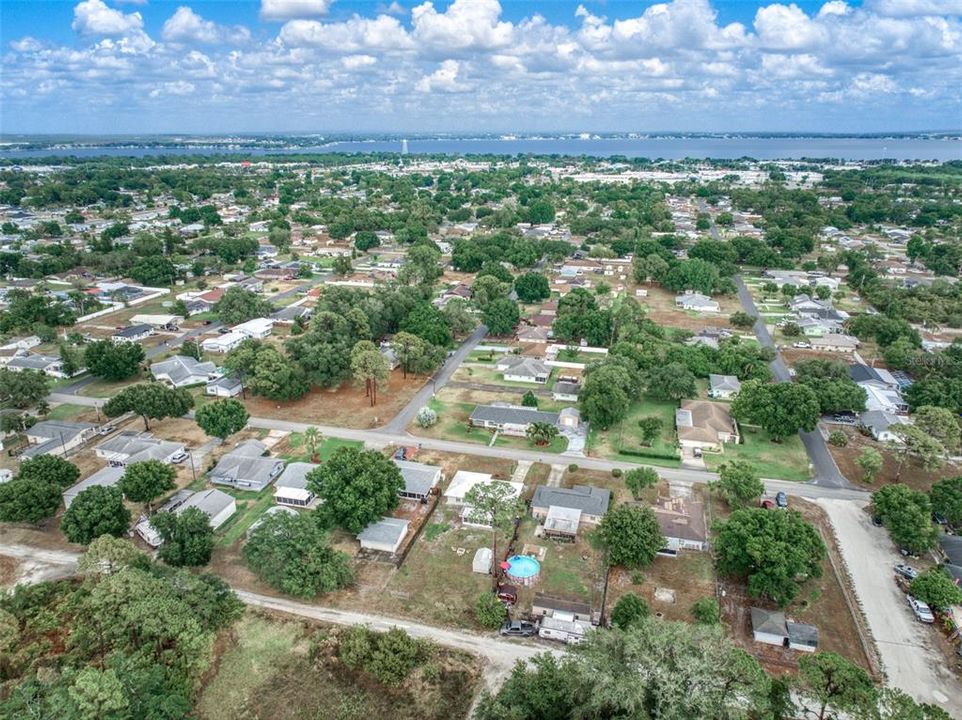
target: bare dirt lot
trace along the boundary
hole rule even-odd
[[[674,304],[675,293],[658,286],[630,284],[627,289],[628,296],[634,298],[648,310],[648,318],[660,325],[697,331],[707,326],[716,327],[729,327],[728,316],[740,309],[737,298],[733,296],[717,296],[713,298],[720,304],[721,313],[696,313],[680,309]],[[636,288],[642,288],[648,291],[647,297],[635,297]]]
[[[900,476],[898,472],[899,463],[896,454],[884,445],[864,436],[853,428],[833,425],[831,430],[841,430],[848,438],[847,447],[828,446],[842,474],[854,483],[862,483],[863,473],[856,461],[863,448],[872,447],[881,453],[884,462],[882,470],[872,485],[864,485],[869,489],[876,489],[886,484],[902,483],[918,490],[928,491],[933,483],[943,478],[962,474],[962,465],[948,463],[937,471],[928,471],[922,468],[914,458],[908,458],[904,461]]]
[[[376,407],[371,407],[363,387],[347,383],[335,390],[315,389],[301,399],[290,402],[280,402],[258,397],[249,397],[244,402],[252,416],[269,417],[298,422],[322,424],[353,428],[371,428],[382,424],[398,413],[424,384],[426,378],[410,375],[405,379],[399,369],[392,372],[386,387],[379,390]]]

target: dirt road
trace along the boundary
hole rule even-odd
[[[868,516],[857,503],[822,498],[817,501],[827,512],[835,529],[841,551],[880,653],[889,684],[902,689],[919,701],[936,704],[948,711],[953,717],[962,718],[962,685],[946,666],[943,657],[934,645],[936,629],[918,622],[907,605],[904,593],[895,585],[892,567],[904,559],[896,552],[886,530],[873,526]]]

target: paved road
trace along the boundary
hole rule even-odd
[[[826,510],[837,535],[841,552],[880,653],[889,684],[901,688],[920,702],[939,704],[954,717],[962,718],[962,685],[947,667],[941,653],[933,643],[936,630],[917,621],[907,604],[905,595],[895,583],[892,566],[904,560],[896,551],[885,529],[874,527],[860,504],[822,498],[818,503]]]
[[[482,324],[468,337],[425,385],[397,415],[379,429],[389,433],[401,433],[410,425],[419,409],[425,406],[434,394],[445,385],[470,352],[478,345],[487,332],[487,327]]]
[[[815,472],[814,484],[827,487],[840,488],[852,487],[847,480],[840,472],[819,429],[809,432],[803,431],[799,433]],[[791,382],[789,370],[777,350],[763,318],[757,309],[750,292],[740,276],[736,275],[734,279],[739,299],[744,311],[757,318],[754,328],[755,335],[762,345],[776,350],[776,355],[770,366],[777,382]]]

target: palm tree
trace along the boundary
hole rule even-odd
[[[311,462],[317,463],[319,458],[318,453],[318,446],[322,437],[318,428],[311,426],[304,431],[304,441],[310,451]]]
[[[41,400],[37,403],[36,408],[37,414],[43,417],[48,416],[51,410],[50,406],[46,400]]]
[[[528,427],[526,432],[527,438],[539,446],[546,446],[555,438],[559,435],[559,430],[554,424],[546,422],[533,422]]]

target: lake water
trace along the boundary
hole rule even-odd
[[[482,154],[505,155],[531,154],[605,157],[619,155],[634,158],[666,159],[703,158],[732,159],[747,157],[763,160],[814,158],[828,158],[848,160],[928,160],[941,161],[962,160],[962,140],[918,137],[901,138],[827,137],[647,137],[640,138],[613,137],[609,138],[429,139],[408,139],[409,153],[463,155]],[[281,149],[208,146],[165,148],[135,147],[93,147],[58,149],[0,151],[0,158],[42,158],[68,155],[83,158],[102,156],[132,157],[216,154],[260,156],[266,155],[327,153],[400,152],[400,140],[371,140],[367,141],[335,141],[312,147]]]

